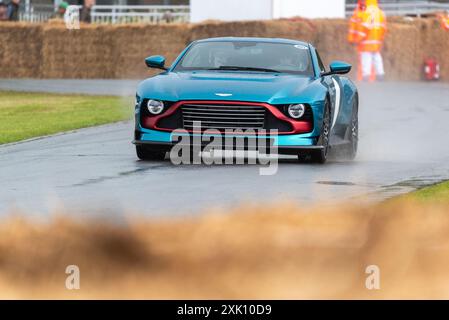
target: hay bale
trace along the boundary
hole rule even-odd
[[[352,64],[352,65],[357,66],[358,59],[355,47],[347,42],[348,24],[346,20],[326,19],[320,19],[315,22],[317,29],[317,35],[314,44],[320,54],[324,64],[327,66],[334,60],[342,60]],[[355,75],[355,72],[351,73]]]
[[[188,38],[189,28],[184,25],[175,25],[131,25],[110,27],[109,31],[113,37],[115,61],[116,61],[114,75],[117,78],[141,78],[155,73],[155,71],[148,70],[144,63],[144,58],[153,55],[163,55],[167,58],[166,66],[171,65],[189,41]]]
[[[80,30],[67,30],[64,26],[54,25],[44,26],[44,39],[42,49],[44,59],[42,77],[47,78],[139,78],[149,74],[143,62],[144,58],[153,54],[161,54],[167,56],[167,64],[170,64],[184,47],[187,41],[187,33],[185,28],[178,25],[166,25],[162,26],[154,25],[119,25],[115,26],[99,25],[83,25]]]
[[[41,58],[42,30],[39,25],[13,22],[2,22],[0,30],[0,77],[9,78],[31,78],[35,77],[41,73]]]
[[[398,80],[418,80],[420,77],[421,67],[417,60],[420,55],[420,40],[418,28],[415,24],[411,25],[394,23],[390,23],[382,52],[383,56],[387,79]]]
[[[312,20],[300,19],[296,20],[282,20],[260,21],[223,22],[209,22],[192,25],[190,39],[195,40],[214,37],[226,37],[230,36],[237,37],[259,37],[282,38],[286,38],[307,41],[312,41],[316,35],[314,24]]]
[[[267,34],[266,23],[262,21],[252,21],[230,22],[225,22],[214,21],[210,22],[206,22],[201,24],[196,24],[191,27],[190,41],[192,41],[206,38],[219,37],[228,37],[232,36],[237,37],[247,37],[251,36],[255,37],[260,36]]]
[[[436,19],[429,20],[421,21],[420,32],[420,36],[421,40],[420,46],[421,54],[419,58],[421,63],[425,57],[435,57],[440,64],[441,74],[441,81],[449,81],[449,61],[447,57],[449,56],[449,32],[445,31],[440,25],[440,22]]]
[[[313,43],[320,53],[325,63],[329,64],[332,60],[344,60],[356,66],[358,62],[356,49],[346,41],[347,29],[347,20],[339,19],[324,19],[310,20],[299,18],[281,20],[228,22],[210,21],[199,24],[137,25],[82,25],[80,30],[67,30],[62,22],[43,24],[3,23],[0,29],[0,77],[58,78],[142,78],[157,72],[148,70],[143,63],[144,58],[150,55],[159,54],[166,56],[168,66],[172,63],[185,46],[192,41],[205,38],[232,36],[286,38],[306,41]],[[389,20],[388,32],[382,53],[384,57],[387,79],[398,80],[419,80],[422,76],[422,64],[425,57],[435,57],[440,62],[442,80],[449,81],[449,34],[442,29],[437,19],[414,19],[394,18]],[[355,77],[356,72],[352,72],[350,76]]]
[[[46,25],[44,28],[44,34],[42,48],[43,63],[41,77],[46,78],[113,78],[115,74],[113,40],[110,33],[106,32],[109,28],[105,26],[93,25],[83,25],[80,30],[69,30],[60,25]]]

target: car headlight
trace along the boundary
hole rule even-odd
[[[305,111],[305,105],[301,104],[293,104],[288,107],[288,113],[292,118],[296,119],[300,118],[304,115]]]
[[[147,108],[150,113],[154,115],[158,115],[159,114],[163,111],[164,107],[164,103],[163,102],[158,100],[154,100],[150,99],[147,103]]]

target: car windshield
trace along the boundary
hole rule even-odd
[[[274,72],[291,73],[312,76],[313,70],[308,45],[294,44],[250,41],[211,41],[193,44],[174,69],[175,71],[198,70],[220,70],[243,71]]]

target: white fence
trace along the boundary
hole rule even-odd
[[[22,6],[19,12],[19,20],[23,21],[32,22],[44,22],[52,18],[55,14],[55,10],[54,6],[50,4],[48,6],[47,4],[31,5],[28,0],[23,8]]]
[[[159,6],[151,5],[96,5],[92,7],[91,16],[93,23],[108,24],[131,23],[169,23],[176,22],[181,23],[190,21],[190,6],[186,5],[163,5]],[[400,15],[420,16],[434,12],[439,12],[449,10],[449,3],[404,1],[397,3],[384,3],[380,5],[388,16],[402,16]],[[51,5],[25,5],[19,13],[19,19],[23,21],[36,22],[44,22],[55,15],[55,8]],[[346,4],[346,16],[351,16],[356,4]]]
[[[449,10],[449,3],[423,2],[416,2],[412,1],[408,2],[404,1],[399,3],[381,3],[380,6],[387,16],[420,16],[431,13],[435,12],[439,12]],[[356,6],[355,4],[346,4],[346,15],[347,17],[351,16]]]
[[[133,23],[160,23],[189,22],[190,18],[190,7],[183,5],[165,5],[161,6],[149,5],[94,5],[91,10],[91,23],[108,24]],[[45,5],[35,6],[31,5],[22,9],[19,14],[20,21],[39,22],[44,22],[51,18],[55,15],[55,8],[51,5]]]
[[[92,8],[91,15],[93,23],[110,23],[114,24],[121,23],[152,23],[175,22],[189,22],[190,16],[190,6],[172,5],[159,6],[151,5],[97,5]]]

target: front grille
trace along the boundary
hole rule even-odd
[[[261,106],[235,105],[210,104],[185,104],[181,106],[183,118],[183,123],[184,129],[193,130],[194,122],[201,122],[201,129],[216,129],[220,130],[231,129],[240,129],[244,130],[251,129],[263,129],[265,120],[265,108]]]

